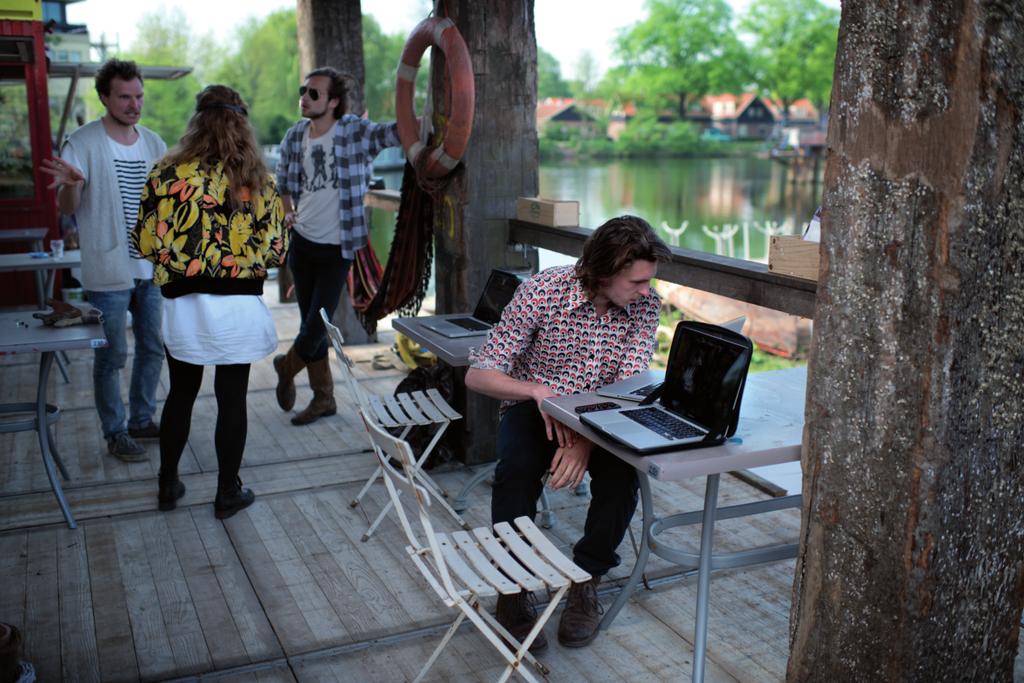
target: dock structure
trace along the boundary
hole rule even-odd
[[[127,464],[107,455],[92,399],[92,352],[70,353],[70,383],[51,378],[51,395],[63,411],[54,436],[72,477],[64,486],[80,528],[68,530],[50,491],[34,439],[28,434],[0,435],[0,621],[14,624],[25,636],[25,658],[36,667],[37,680],[150,681],[197,677],[212,673],[227,681],[399,681],[413,678],[449,623],[448,613],[405,560],[401,530],[389,517],[367,543],[359,536],[387,498],[382,488],[372,489],[365,504],[353,510],[348,503],[375,465],[354,407],[339,394],[339,415],[295,428],[274,401],[274,373],[268,360],[253,366],[249,391],[249,431],[241,477],[257,494],[255,505],[222,522],[212,516],[217,473],[212,434],[216,413],[211,372],[200,393],[181,470],[187,493],[173,513],[157,511],[158,445],[149,441],[149,462]],[[693,578],[657,559],[648,578],[652,589],[639,591],[612,625],[587,649],[560,648],[549,623],[552,646],[544,658],[555,681],[602,680],[673,681],[688,677],[691,664],[696,587]],[[722,571],[713,579],[707,680],[760,682],[783,679],[788,653],[788,622],[793,560],[742,571]],[[428,680],[486,681],[503,667],[473,631],[462,629]],[[796,539],[800,512],[789,509],[743,522],[723,521],[716,530],[723,549]],[[380,344],[348,347],[364,386],[380,394],[391,393],[405,374],[404,368],[373,369],[388,357],[390,334],[382,332]],[[1,401],[27,401],[34,395],[38,361],[35,353],[0,357]],[[567,553],[581,532],[589,499],[560,491],[550,496],[556,522],[549,534]],[[673,485],[654,482],[660,510],[700,509],[704,481]],[[723,477],[722,504],[765,498],[765,493],[732,477]],[[489,521],[489,488],[484,484],[471,491],[466,518],[474,526]],[[298,328],[295,306],[269,301],[283,345]],[[624,562],[601,586],[605,606],[627,573],[635,554],[628,538],[619,550]],[[474,468],[452,465],[432,475],[449,490],[460,490]],[[679,534],[696,545],[698,528]],[[309,387],[299,384],[300,404]],[[167,392],[166,369],[159,397]],[[639,513],[632,532],[639,535]]]

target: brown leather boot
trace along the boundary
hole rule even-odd
[[[499,594],[496,607],[496,619],[520,644],[534,626],[538,616],[535,604],[535,598],[531,592],[524,591],[513,595],[507,595]],[[536,654],[546,649],[548,644],[542,629],[528,648],[531,653]]]
[[[596,589],[601,577],[595,577],[586,582],[573,584],[568,591],[566,606],[561,617],[558,632],[558,639],[560,644],[566,647],[576,648],[588,645],[597,636],[603,610],[598,600]]]
[[[293,377],[300,372],[306,365],[293,346],[286,354],[274,356],[273,366],[277,374],[276,398],[281,409],[289,412],[294,406],[296,398],[296,391]]]
[[[337,411],[333,391],[333,385],[328,356],[320,360],[307,364],[306,367],[314,395],[309,405],[304,410],[292,417],[291,422],[295,425],[303,425],[311,423],[323,416],[335,415]]]

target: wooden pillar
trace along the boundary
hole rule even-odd
[[[536,43],[534,25],[533,0],[514,4],[503,0],[456,0],[437,4],[435,11],[452,19],[465,40],[471,56],[475,77],[476,99],[472,134],[463,160],[464,172],[449,186],[435,209],[435,276],[438,313],[471,311],[492,267],[536,268],[536,250],[512,247],[508,239],[508,219],[515,216],[515,199],[520,196],[535,196],[538,191],[538,151],[535,119],[536,103]],[[466,416],[461,425],[466,463],[490,461],[495,457],[494,445],[497,428],[497,401],[464,390],[463,373],[457,373],[456,397],[465,402],[457,407]],[[431,56],[433,102],[443,104],[444,61],[438,49]],[[435,130],[444,125],[445,112],[434,111]]]
[[[301,72],[303,76],[317,67],[330,66],[347,73],[353,77],[347,111],[359,115],[366,108],[363,93],[365,75],[363,54],[361,0],[297,0],[297,28]],[[352,308],[347,287],[342,291],[341,300],[332,321],[341,329],[347,343],[364,343],[375,340],[376,335],[369,336],[358,321]]]
[[[1014,676],[1024,592],[1024,426],[1024,276],[1024,83],[1020,67],[1024,46],[1024,5],[936,0],[929,3],[861,2],[843,3],[828,138],[821,253],[803,459],[803,510],[801,548],[796,564],[788,681],[1010,681]]]

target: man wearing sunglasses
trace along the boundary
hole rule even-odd
[[[333,316],[356,252],[367,245],[368,235],[364,199],[370,176],[372,159],[385,148],[400,145],[396,123],[379,124],[347,112],[350,77],[327,66],[310,71],[298,92],[302,119],[287,132],[281,144],[281,156],[276,171],[278,187],[285,207],[285,222],[292,230],[287,262],[293,277],[301,318],[299,333],[288,353],[276,356],[273,362],[277,377],[276,397],[282,410],[292,410],[296,397],[294,377],[305,367],[314,396],[306,408],[292,417],[292,424],[303,425],[337,412],[328,358],[328,339],[318,310],[322,307]]]

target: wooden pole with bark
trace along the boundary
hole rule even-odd
[[[518,196],[535,196],[538,191],[538,150],[536,124],[536,43],[532,0],[512,4],[501,0],[457,0],[437,3],[434,11],[453,20],[467,45],[474,69],[476,94],[472,133],[463,161],[464,167],[435,204],[435,277],[438,314],[471,310],[492,268],[536,269],[536,249],[510,246],[508,219],[515,217],[515,203]],[[456,373],[456,399],[466,419],[451,426],[460,427],[466,463],[494,460],[498,402],[475,394],[466,397],[462,373]],[[438,104],[433,115],[434,130],[444,128],[444,60],[440,50],[433,50],[430,57],[433,101]]]
[[[1024,588],[1024,246],[1024,7],[1022,3],[937,0],[928,3],[844,1],[831,107],[820,272],[806,416],[801,550],[796,565],[787,681],[881,681],[1012,680]]]
[[[297,0],[296,16],[300,63],[300,70],[303,75],[318,67],[330,66],[353,76],[347,104],[347,112],[359,115],[365,110],[364,88],[365,72],[363,54],[361,0]],[[347,343],[365,343],[372,340],[356,318],[346,285],[332,320],[341,330]],[[281,268],[282,277],[280,283],[282,299],[286,287],[291,285],[290,272]]]

